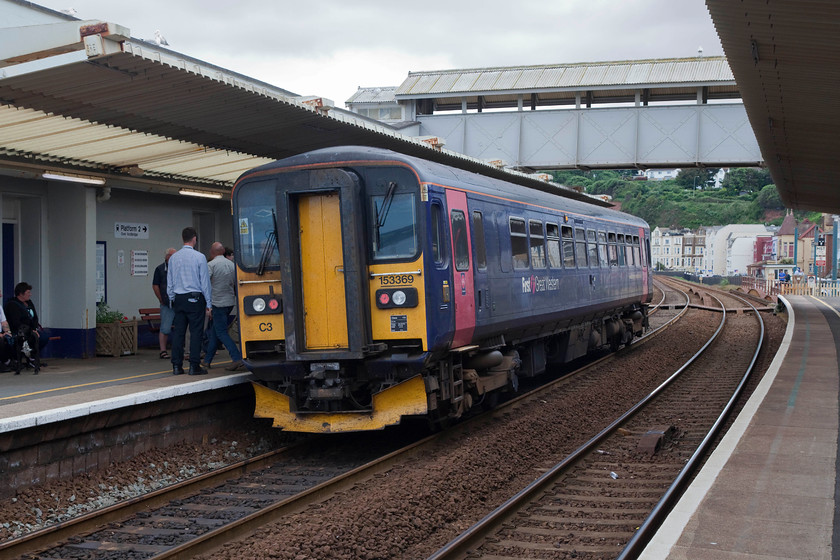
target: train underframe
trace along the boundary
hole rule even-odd
[[[379,429],[398,423],[406,416],[424,417],[436,424],[459,418],[476,405],[493,406],[501,393],[518,391],[519,378],[541,375],[549,365],[567,363],[600,348],[616,349],[629,344],[647,328],[647,315],[644,306],[634,305],[564,327],[542,325],[531,332],[524,330],[491,337],[474,344],[435,354],[422,351],[418,342],[389,347],[383,351],[384,345],[374,346],[368,359],[348,362],[319,361],[303,364],[283,364],[278,368],[255,370],[260,381],[254,385],[257,396],[256,416],[272,417],[276,427],[297,431],[328,432]]]

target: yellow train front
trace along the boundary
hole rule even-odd
[[[457,416],[493,392],[516,389],[517,375],[545,370],[547,341],[566,335],[561,362],[587,351],[593,344],[627,342],[642,329],[641,300],[649,296],[648,266],[616,275],[624,287],[602,298],[606,304],[585,303],[587,339],[579,349],[578,303],[560,303],[564,283],[582,284],[581,274],[559,267],[527,283],[550,288],[553,305],[546,306],[545,293],[527,293],[522,270],[487,268],[500,260],[517,260],[510,246],[502,247],[483,231],[501,227],[508,235],[509,219],[500,214],[498,224],[492,217],[500,204],[519,214],[534,206],[473,190],[454,177],[450,168],[380,149],[349,147],[323,150],[286,159],[245,173],[234,186],[233,202],[241,342],[246,363],[255,376],[256,416],[271,418],[275,427],[300,432],[337,432],[381,429],[411,415],[438,420]],[[632,261],[634,231],[636,255],[647,224],[632,218],[622,249]],[[486,204],[486,222],[475,222],[481,204]],[[510,295],[498,289],[510,285]]]

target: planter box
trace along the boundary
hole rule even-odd
[[[120,323],[97,323],[96,330],[96,355],[111,356],[115,356],[132,355],[137,353],[138,343],[137,329],[138,325],[137,321],[129,321]]]

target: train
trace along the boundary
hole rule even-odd
[[[642,334],[647,326],[646,305],[652,298],[649,226],[642,220],[609,208],[564,196],[560,187],[537,189],[382,148],[347,146],[316,150],[245,171],[231,190],[240,333],[244,361],[254,376],[255,418],[270,418],[275,427],[294,432],[321,433],[380,430],[414,417],[441,426],[479,406],[493,406],[504,393],[516,393],[521,379],[541,375],[549,365],[567,363],[598,349],[616,350]]]

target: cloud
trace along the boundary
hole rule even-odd
[[[141,3],[94,0],[43,0],[43,4],[59,11],[72,3],[80,18],[102,19],[128,26],[135,37],[150,39],[159,28],[173,50],[298,93],[330,97],[340,105],[361,86],[399,85],[410,71],[694,56],[702,44],[705,55],[720,55],[723,51],[704,3],[667,0],[637,0],[629,3],[612,0],[564,0],[560,2],[521,0],[515,3],[492,0],[451,0],[444,5],[385,3],[378,0],[321,0],[317,2],[246,0],[231,2],[216,0],[145,0]]]

